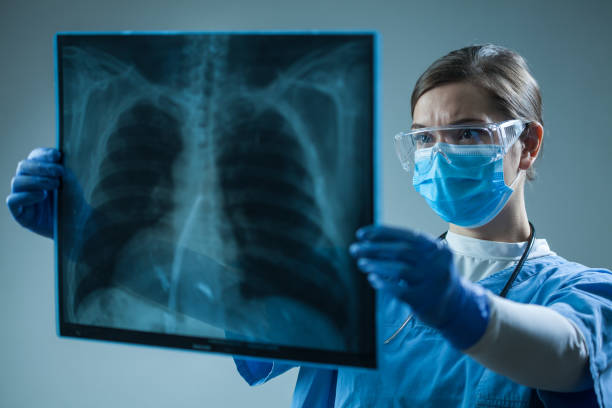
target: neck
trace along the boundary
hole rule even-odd
[[[503,242],[523,242],[528,240],[530,233],[530,229],[524,201],[523,188],[517,188],[502,211],[489,223],[476,228],[465,228],[453,224],[449,224],[449,231],[462,235],[478,239],[485,240]]]

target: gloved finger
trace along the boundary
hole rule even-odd
[[[27,159],[42,161],[49,162],[59,162],[61,155],[60,151],[54,148],[37,148],[32,150],[28,156]]]
[[[407,229],[403,229],[379,225],[368,225],[357,230],[356,235],[358,240],[377,241],[402,241],[410,243],[416,247],[424,249],[435,246],[436,241],[435,238],[423,233],[418,232]]]
[[[14,192],[36,191],[45,190],[50,190],[57,189],[60,183],[58,178],[53,178],[36,176],[20,175],[13,178],[11,184],[11,191]]]
[[[386,284],[385,283],[378,275],[374,274],[368,274],[367,278],[373,288],[377,290],[383,290]]]
[[[400,280],[387,280],[376,274],[372,273],[373,274],[368,274],[368,280],[373,288],[377,290],[386,291],[398,298],[403,300],[406,296],[403,296],[403,292],[408,285],[404,281]]]
[[[6,201],[10,211],[15,217],[23,213],[23,207],[27,207],[36,204],[45,200],[48,195],[47,191],[43,191],[23,192],[13,193],[8,196]]]
[[[423,256],[421,250],[415,250],[409,243],[401,242],[389,242],[381,243],[365,241],[366,242],[357,242],[350,245],[349,251],[352,256],[356,258],[365,257],[386,260],[399,260],[411,263],[413,263]]]
[[[397,283],[387,282],[383,281],[384,285],[383,289],[394,297],[403,301],[410,305],[413,309],[423,303],[423,298],[432,298],[428,293],[423,293],[423,292],[419,285],[412,285],[405,280],[401,280]],[[432,299],[433,302],[436,302]]]
[[[64,167],[60,164],[41,161],[35,160],[23,160],[18,163],[16,174],[19,175],[29,175],[40,176],[59,177],[63,176],[64,172]]]
[[[360,258],[357,263],[358,268],[365,273],[378,275],[382,280],[389,281],[405,280],[407,283],[415,285],[422,281],[424,277],[423,273],[415,269],[403,262],[389,261],[383,261],[365,258]]]

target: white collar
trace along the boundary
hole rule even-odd
[[[446,240],[450,249],[456,253],[474,258],[491,260],[510,261],[519,259],[522,255],[528,242],[524,242],[512,243],[482,240],[474,238],[448,231],[446,236]],[[545,239],[535,239],[528,258],[533,258],[548,255],[556,255],[550,249]]]

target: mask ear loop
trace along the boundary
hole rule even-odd
[[[514,191],[517,183],[518,183],[522,175],[523,175],[527,172],[525,170],[521,169],[520,168],[514,180],[509,187],[511,189]]]

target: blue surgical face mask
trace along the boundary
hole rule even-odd
[[[498,145],[455,145],[443,143],[438,143],[429,148],[418,150],[415,154],[415,170],[413,180],[414,187],[425,199],[431,208],[445,221],[462,227],[473,228],[487,224],[502,210],[513,192],[513,189],[524,171],[520,170],[512,184],[508,186],[504,182],[503,163],[504,149]]]

